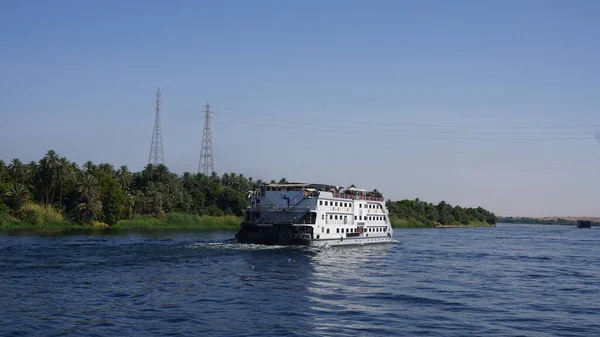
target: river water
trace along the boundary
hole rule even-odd
[[[600,336],[600,230],[556,226],[499,224],[496,228],[396,229],[394,243],[370,246],[320,249],[239,245],[232,240],[235,232],[163,231],[96,233],[0,232],[0,336],[380,336]]]

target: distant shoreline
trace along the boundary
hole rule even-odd
[[[551,217],[531,218],[529,217],[498,217],[497,220],[498,223],[516,224],[528,224],[551,225],[558,225],[577,226],[577,220],[588,220],[592,222],[592,226],[600,226],[600,218],[592,217],[567,217],[565,218]]]

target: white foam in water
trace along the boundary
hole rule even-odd
[[[294,246],[272,245],[246,244],[235,243],[219,242],[199,242],[186,246],[189,248],[199,248],[212,249],[235,250],[262,250],[285,249],[294,248]]]

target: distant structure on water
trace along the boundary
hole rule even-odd
[[[156,95],[156,106],[155,119],[150,150],[148,164],[152,164],[156,165],[160,164],[164,164],[163,150],[162,137],[160,115],[161,108],[160,107],[161,101],[161,97],[160,88],[158,88]]]
[[[589,220],[577,220],[577,227],[580,228],[591,228],[591,223],[593,223]]]
[[[204,115],[205,120],[203,134],[200,156],[198,169],[198,173],[202,173],[208,176],[214,172],[213,157],[212,146],[211,125],[210,123],[211,113],[210,109],[211,107],[208,102],[205,106]]]

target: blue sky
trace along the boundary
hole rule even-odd
[[[600,216],[600,145],[592,135],[600,129],[600,45],[600,1],[183,1],[57,1],[3,1],[0,12],[0,159],[38,160],[50,148],[76,162],[107,162],[139,170],[147,163],[154,116],[154,95],[158,86],[163,94],[162,118],[165,164],[176,172],[197,171],[202,133],[202,105],[208,100],[214,106],[213,141],[216,172],[238,172],[255,178],[321,182],[380,189],[390,199],[412,198],[470,206],[480,205],[502,215],[551,216],[583,215]]]

